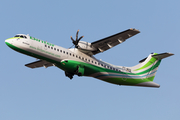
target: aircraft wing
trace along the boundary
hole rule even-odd
[[[30,68],[36,68],[43,67],[47,68],[48,67],[53,66],[53,64],[44,60],[38,60],[40,61],[31,62],[33,63],[26,64],[24,65]]]
[[[91,43],[91,46],[97,50],[95,51],[93,51],[93,53],[94,55],[98,53],[103,52],[117,45],[122,43],[123,42],[127,40],[125,39],[127,39],[139,33],[140,33],[140,31],[135,29],[129,29],[127,30],[126,30],[122,32],[116,34],[100,40],[96,41]]]

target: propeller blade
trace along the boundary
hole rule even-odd
[[[78,43],[83,37],[85,36],[81,36],[78,40]]]
[[[70,37],[73,42],[76,41],[71,37],[73,36]]]
[[[71,37],[70,37],[72,41],[72,43],[74,44],[73,47],[75,44],[75,48],[78,48],[78,45],[79,41],[85,36],[81,36],[78,40],[78,37],[79,29],[76,34],[76,39],[74,40],[71,35]],[[70,46],[70,48],[71,48],[71,47]]]
[[[78,37],[79,29],[76,34],[76,40],[78,40]]]
[[[69,49],[73,47],[75,45],[73,44]]]

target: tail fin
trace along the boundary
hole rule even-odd
[[[139,62],[141,63],[133,67],[131,67],[132,72],[140,76],[142,76],[143,80],[144,78],[150,80],[148,81],[153,81],[154,78],[156,74],[158,68],[161,62],[161,60],[167,57],[174,55],[175,54],[169,53],[163,53],[159,54],[155,53],[150,54],[147,58],[146,58],[140,61]]]

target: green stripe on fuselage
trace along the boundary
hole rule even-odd
[[[73,72],[73,69],[74,71],[76,67],[79,66],[85,67],[85,76],[89,76],[96,73],[105,72],[110,73],[123,74],[128,76],[129,75],[142,75],[147,73],[157,68],[159,65],[161,61],[160,59],[155,65],[148,69],[144,71],[138,73],[134,73],[120,72],[104,68],[94,65],[84,62],[77,61],[73,60],[68,60],[68,62],[64,61],[65,62],[61,62],[65,65],[64,66],[67,70],[68,71]]]
[[[140,68],[135,70],[136,71],[141,70],[148,67],[149,66],[153,64],[156,60],[156,59],[152,57],[144,66]]]
[[[5,42],[9,47],[16,51],[24,54],[30,56],[40,59],[45,60],[52,63],[58,63],[60,62],[47,58],[40,55],[35,54],[31,52],[26,51],[11,44],[7,42]]]
[[[6,43],[10,48],[14,49],[14,50],[27,55],[40,59],[45,60],[52,63],[56,64],[57,67],[65,71],[71,72],[73,73],[76,69],[77,66],[85,67],[84,76],[91,76],[93,74],[100,73],[102,74],[103,72],[107,73],[120,74],[124,74],[128,76],[129,75],[139,75],[147,73],[152,70],[159,66],[160,62],[159,60],[153,67],[152,67],[147,70],[144,71],[139,73],[132,73],[120,72],[104,68],[94,65],[84,62],[77,61],[73,60],[64,61],[61,63],[57,61],[53,60],[49,58],[43,57],[43,56],[32,53],[19,48],[7,42]],[[101,79],[101,80],[112,83],[116,84],[125,85],[134,85],[140,83],[149,81],[153,80],[154,76],[153,76],[149,78],[138,79],[130,78],[118,78],[114,77]]]
[[[134,79],[130,78],[132,79],[128,78],[109,78],[102,80],[104,81],[115,84],[122,85],[135,85],[140,83],[147,82],[151,81],[152,78],[153,80],[155,76],[153,76],[149,78],[139,79]]]

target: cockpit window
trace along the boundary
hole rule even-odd
[[[17,35],[14,37],[19,37],[23,38],[23,36],[21,35]]]
[[[27,37],[22,35],[17,35],[13,37],[19,37],[28,39],[27,38]]]
[[[20,37],[20,35],[15,35],[17,36],[13,36],[16,37]]]

